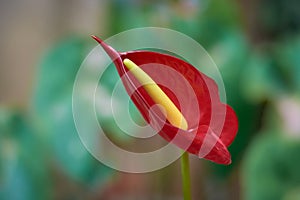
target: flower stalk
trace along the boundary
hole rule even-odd
[[[182,181],[182,185],[184,200],[191,200],[191,188],[190,173],[189,160],[189,156],[188,152],[184,152],[181,157],[181,171]]]

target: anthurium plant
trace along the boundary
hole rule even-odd
[[[92,36],[103,48],[113,61],[124,85],[125,89],[147,123],[148,123],[166,140],[183,149],[182,159],[181,160],[182,166],[183,188],[184,199],[191,199],[190,186],[188,153],[194,154],[201,158],[206,159],[219,164],[227,165],[231,163],[231,157],[227,147],[231,144],[235,137],[238,129],[238,121],[235,113],[231,107],[221,102],[219,95],[218,88],[214,80],[208,77],[186,61],[171,55],[151,51],[141,50],[125,52],[118,52],[104,42],[96,36]],[[165,69],[175,72],[185,80],[175,79],[171,74],[161,72]],[[175,83],[176,87],[168,88],[166,86],[169,79]],[[176,97],[179,93],[186,101]],[[159,105],[159,109],[150,109],[155,105]],[[186,89],[187,84],[190,86],[191,90]],[[196,98],[190,98],[193,94]],[[160,66],[162,70],[155,66]]]

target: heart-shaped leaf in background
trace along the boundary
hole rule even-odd
[[[37,84],[32,104],[33,115],[45,135],[45,140],[49,141],[51,151],[53,151],[53,159],[64,172],[74,179],[90,184],[98,184],[109,178],[113,171],[99,162],[85,149],[78,136],[73,119],[72,108],[72,92],[73,86],[77,72],[81,64],[91,47],[85,39],[78,37],[70,37],[52,48],[41,61]],[[86,129],[94,127],[86,123]]]

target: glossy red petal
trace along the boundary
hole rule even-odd
[[[231,144],[237,132],[238,126],[237,118],[233,110],[227,105],[220,102],[219,93],[216,83],[210,78],[200,72],[190,64],[176,57],[161,53],[146,51],[134,51],[119,53],[96,37],[92,37],[99,42],[114,62],[125,87],[131,98],[145,119],[153,128],[157,130],[162,137],[168,141],[173,143],[179,147],[184,149],[191,153],[220,164],[231,164],[230,154],[226,147]],[[139,83],[131,73],[127,71],[122,62],[126,58],[128,58],[138,65],[155,81],[174,103],[186,118],[189,128],[187,131],[181,130],[173,126],[164,119],[163,115],[159,109],[150,110],[155,104],[143,87],[140,87]]]

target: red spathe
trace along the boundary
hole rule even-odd
[[[238,129],[238,121],[235,113],[232,108],[227,105],[222,103],[220,99],[217,85],[213,80],[202,73],[190,64],[176,57],[170,55],[148,51],[134,51],[119,53],[95,36],[93,37],[104,49],[114,62],[125,87],[132,100],[144,118],[163,138],[188,152],[220,164],[231,164],[231,156],[227,149],[234,139]],[[188,130],[182,130],[170,124],[163,116],[160,109],[151,109],[155,103],[145,90],[123,64],[125,58],[129,59],[142,68],[161,88],[173,102],[182,113],[187,121],[188,125]]]

